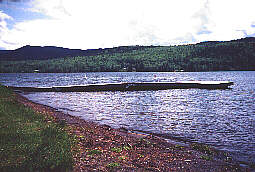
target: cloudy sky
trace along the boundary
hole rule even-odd
[[[113,47],[125,45],[174,45],[195,43],[203,41],[211,41],[215,40],[222,41],[237,39],[251,36],[255,36],[255,0],[0,0],[0,49],[15,49],[27,45],[54,46],[84,49]]]

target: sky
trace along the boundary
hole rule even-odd
[[[167,46],[172,45],[191,44],[206,41],[225,41],[249,37],[255,37],[255,0],[0,0],[0,50],[11,50],[19,48],[26,45],[37,46],[55,46],[68,48],[83,49],[109,48],[118,46],[137,45],[158,45]]]

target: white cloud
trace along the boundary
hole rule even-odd
[[[70,24],[74,27],[79,27],[75,30],[75,34],[83,35],[85,39],[84,41],[93,47],[109,47],[121,45],[128,45],[141,44],[145,45],[158,44],[170,44],[171,40],[184,35],[187,34],[187,28],[189,33],[195,32],[194,24],[192,22],[194,20],[190,14],[194,14],[200,8],[202,0],[197,0],[196,3],[183,0],[174,1],[164,0],[153,1],[143,0],[137,1],[133,0],[127,1],[110,0],[106,1],[99,0],[87,1],[82,0],[72,1],[68,0],[64,1],[58,0],[50,5],[47,5],[47,1],[39,1],[36,5],[36,9],[45,13],[55,19],[65,21],[66,25]],[[72,27],[68,33],[72,33]]]
[[[11,19],[13,18],[8,15],[4,13],[0,10],[0,48],[4,48],[9,46],[7,42],[4,41],[4,36],[8,34],[9,32],[7,25],[7,21],[5,20],[13,20]]]
[[[33,8],[29,9],[35,12],[40,12],[50,17],[46,19],[35,20],[18,23],[0,39],[17,44],[11,48],[13,49],[26,44],[35,45],[52,45],[73,48],[80,48],[85,49],[89,48],[110,47],[124,45],[165,45],[196,42],[210,40],[227,40],[240,38],[246,35],[255,34],[255,28],[250,26],[255,23],[255,16],[252,7],[255,5],[253,0],[195,0],[191,1],[183,0],[159,0],[155,1],[149,0],[131,0],[127,1],[113,0],[89,0],[38,0],[32,2]]]
[[[229,40],[241,38],[245,36],[246,36],[243,31],[244,31],[249,35],[255,33],[255,28],[252,28],[251,25],[255,20],[255,15],[253,7],[255,6],[255,1],[253,0],[231,0],[233,1],[227,0],[210,0],[208,4],[208,18],[209,22],[207,27],[211,32],[211,34],[207,35],[201,35],[196,38],[199,40]]]

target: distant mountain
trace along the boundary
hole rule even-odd
[[[210,41],[187,45],[173,46],[126,46],[102,49],[97,49],[81,50],[56,47],[49,47],[27,46],[14,50],[4,50],[0,51],[0,59],[3,59],[0,63],[0,73],[5,73],[9,72],[13,73],[24,72],[40,72],[49,73],[64,72],[68,73],[75,72],[107,72],[128,71],[149,72],[156,71],[160,72],[179,71],[217,71],[240,70],[255,70],[255,38],[251,37],[229,41]]]
[[[103,49],[102,48],[96,49],[80,50],[82,49],[71,49],[59,47],[51,46],[43,46],[45,47],[37,46],[32,46],[28,45],[23,47],[22,47],[15,50],[0,50],[0,60],[14,61],[19,60],[44,60],[51,59],[68,57],[85,56],[91,56],[95,55],[104,54],[122,53],[129,52],[135,50],[142,50],[148,48],[156,48],[161,46],[123,46],[111,48],[107,48]],[[248,38],[237,39],[239,40],[225,41],[210,41],[202,42],[194,45],[215,45],[224,43],[239,42],[247,43],[248,42],[254,42],[255,44],[255,38],[253,37],[246,37]]]
[[[22,47],[15,50],[0,50],[0,60],[5,60],[9,61],[18,60],[44,60],[58,58],[70,57],[83,56],[89,56],[103,54],[121,53],[128,52],[134,50],[141,50],[145,48],[151,48],[155,46],[123,46],[111,48],[107,48],[103,49],[102,48],[96,49],[80,50],[82,49],[71,49],[59,47],[51,46],[43,46],[45,47],[37,46],[32,46],[28,45],[23,47]]]
[[[238,40],[224,41],[207,41],[198,43],[197,45],[202,45],[206,44],[213,45],[224,43],[229,43],[238,42],[243,43],[254,42],[255,44],[255,38],[253,37],[245,37],[247,38],[236,39]]]

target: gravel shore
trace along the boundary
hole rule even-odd
[[[165,139],[155,136],[147,134],[140,134],[134,133],[122,128],[118,129],[114,129],[106,125],[99,125],[95,123],[86,121],[76,117],[66,114],[48,106],[35,103],[20,95],[16,94],[17,101],[33,109],[43,115],[48,115],[54,118],[54,121],[67,124],[67,132],[75,137],[77,141],[77,147],[73,150],[76,152],[74,156],[74,166],[73,171],[192,171],[196,172],[203,171],[254,171],[250,168],[240,167],[238,163],[231,160],[231,158],[225,153],[214,150],[208,146],[197,144],[190,144],[187,146],[183,146],[176,144],[169,143]]]

